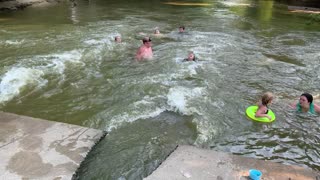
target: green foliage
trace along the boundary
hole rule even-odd
[[[310,14],[310,17],[312,21],[315,21],[320,22],[320,14]]]
[[[307,17],[309,17],[309,22],[308,20],[307,24],[311,25],[309,24],[319,23],[320,21],[320,14],[311,14]]]

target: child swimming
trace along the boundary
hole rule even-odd
[[[266,117],[271,120],[272,118],[272,117],[268,115],[268,105],[272,103],[273,98],[273,94],[271,92],[267,92],[262,95],[261,99],[258,104],[258,109],[255,114],[255,117]]]
[[[196,57],[195,56],[194,52],[190,51],[188,54],[188,57],[183,60],[183,62],[192,61],[197,61]]]

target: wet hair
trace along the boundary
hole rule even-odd
[[[152,41],[150,37],[145,37],[142,39],[143,43],[150,42]]]
[[[120,38],[120,36],[115,36],[114,40],[117,41],[117,38]]]
[[[311,94],[307,93],[303,93],[302,95],[301,93],[301,96],[305,96],[310,104],[313,102],[313,96]]]
[[[178,28],[183,28],[181,29],[185,30],[185,26],[181,26]]]
[[[272,99],[273,101],[273,94],[270,92],[265,92],[262,96],[261,101],[262,105],[266,105],[271,102]]]

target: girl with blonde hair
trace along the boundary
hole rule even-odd
[[[255,117],[266,117],[271,120],[272,118],[272,117],[268,115],[268,108],[269,110],[268,105],[270,105],[271,104],[274,96],[273,95],[271,92],[267,92],[263,94],[260,101],[258,103],[258,109],[255,114]]]

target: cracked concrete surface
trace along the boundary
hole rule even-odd
[[[71,179],[73,175],[90,150],[99,139],[105,135],[103,131],[62,123],[54,122],[7,113],[0,112],[0,179]]]

